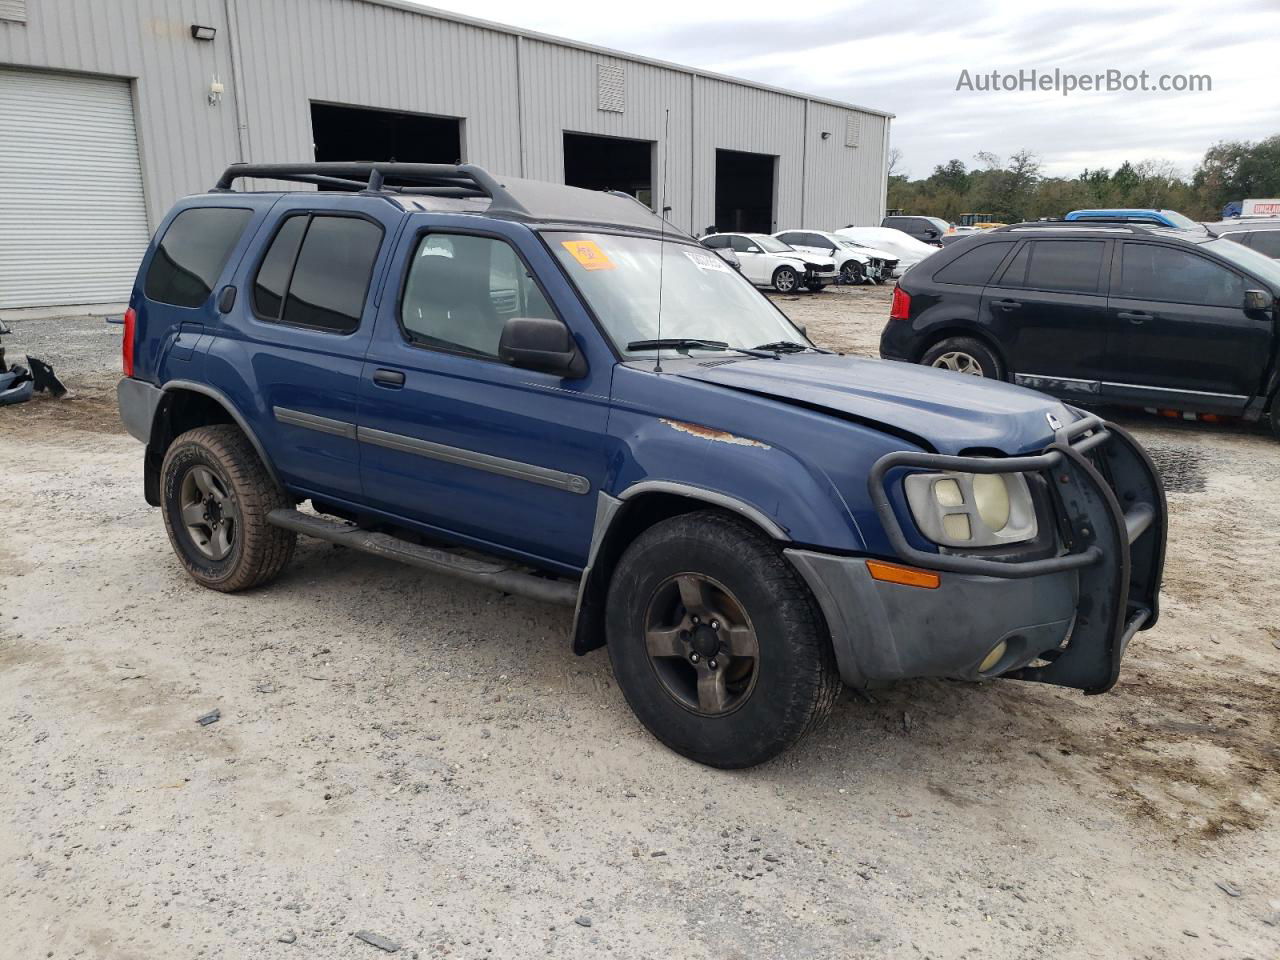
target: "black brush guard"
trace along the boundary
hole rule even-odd
[[[1004,458],[952,456],[902,451],[885,455],[873,466],[868,480],[872,501],[892,545],[902,561],[938,571],[1006,578],[1027,578],[1069,570],[1078,571],[1079,589],[1076,617],[1068,642],[1061,648],[1041,654],[1041,664],[1012,671],[1006,677],[1082,689],[1087,693],[1104,693],[1116,683],[1121,659],[1133,634],[1156,624],[1167,533],[1167,512],[1163,484],[1149,456],[1127,432],[1090,414],[1058,430],[1054,441],[1039,454]],[[1022,561],[919,550],[910,544],[889,499],[885,476],[898,467],[988,474],[1041,473],[1049,485],[1058,524],[1059,551],[1056,556]]]

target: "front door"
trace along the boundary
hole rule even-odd
[[[767,285],[772,283],[772,277],[776,262],[774,258],[767,254],[752,240],[746,237],[734,235],[730,238],[731,246],[740,259],[742,275],[756,285]]]
[[[1077,392],[1093,389],[1106,365],[1107,306],[1104,265],[1109,241],[1098,239],[1026,240],[1003,271],[984,291],[981,305],[982,325],[993,331],[1007,352],[1007,359],[1015,380],[1047,390]]]
[[[589,352],[603,346],[578,338],[588,357],[589,373],[578,380],[508,366],[497,355],[504,321],[514,316],[564,318],[567,309],[579,323],[589,323],[547,251],[523,227],[494,221],[475,233],[433,228],[428,216],[398,252],[390,276],[403,278],[403,290],[384,298],[361,381],[360,444],[365,500],[373,508],[481,547],[521,555],[574,572],[586,564],[598,492],[605,478],[607,456],[604,439],[613,358]],[[553,295],[534,279],[534,272],[555,282]],[[551,305],[558,294],[562,310]]]
[[[1244,295],[1250,284],[1244,276],[1207,256],[1170,245],[1149,242],[1122,241],[1113,269],[1108,350],[1113,359],[1106,392],[1127,398],[1134,390],[1188,393],[1187,397],[1169,396],[1171,406],[1180,402],[1205,411],[1238,412],[1258,390],[1269,360],[1274,321],[1269,313],[1254,315],[1244,310]],[[1158,404],[1158,392],[1149,398]]]

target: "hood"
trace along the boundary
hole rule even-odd
[[[681,370],[680,376],[826,411],[885,429],[940,453],[955,455],[972,448],[989,448],[1013,455],[1039,450],[1052,441],[1054,432],[1048,414],[1064,425],[1077,419],[1062,403],[1045,395],[1013,385],[900,362],[808,353],[785,355],[779,360],[751,359],[705,367],[694,363]]]

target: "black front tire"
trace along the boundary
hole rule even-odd
[[[1005,371],[1000,359],[994,351],[982,341],[969,337],[949,337],[928,348],[920,359],[921,364],[990,379],[1004,379]]]
[[[851,285],[858,285],[863,283],[867,278],[865,267],[860,262],[851,260],[845,263],[841,269],[841,274],[842,282]]]
[[[189,430],[176,438],[165,454],[161,472],[161,505],[166,529],[174,552],[190,576],[204,587],[224,592],[234,592],[258,586],[276,577],[293,555],[297,535],[267,523],[267,513],[276,508],[294,506],[271,477],[256,451],[239,428],[230,424],[218,424]],[[205,538],[194,535],[184,516],[184,487],[195,470],[212,479],[222,493],[222,519],[234,517],[234,529],[226,555],[211,557]]]
[[[767,761],[797,742],[829,715],[841,685],[826,625],[809,590],[772,540],[742,520],[714,511],[700,511],[665,520],[644,531],[624,552],[610,582],[606,628],[608,648],[616,679],[634,713],[656,738],[685,757],[718,768],[744,768]],[[673,581],[691,574],[723,586],[749,620],[757,646],[752,683],[728,711],[708,715],[678,698],[660,675],[660,661],[651,656],[648,635],[653,600]]]

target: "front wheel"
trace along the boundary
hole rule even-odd
[[[656,738],[683,756],[719,768],[743,768],[764,762],[794,744],[831,712],[840,684],[829,635],[808,589],[768,537],[737,519],[710,511],[685,514],[656,524],[640,535],[622,555],[609,586],[606,629],[609,654],[617,682],[638,718]]]
[[[230,593],[262,584],[275,577],[292,557],[297,535],[268,524],[267,515],[273,508],[293,506],[270,476],[247,437],[235,425],[219,424],[192,429],[176,438],[165,455],[161,471],[161,500],[165,526],[175,553],[191,577],[207,588]]]
[[[799,276],[795,270],[789,267],[784,266],[777,269],[773,275],[772,284],[776,290],[782,293],[788,293],[794,291],[799,284],[800,280]]]
[[[1003,379],[1003,373],[999,358],[987,345],[976,339],[965,337],[952,337],[943,340],[929,348],[920,359],[921,364],[958,373],[992,379]]]
[[[857,261],[852,260],[845,263],[841,268],[841,278],[843,283],[851,285],[857,285],[863,283],[867,278],[865,266]]]

